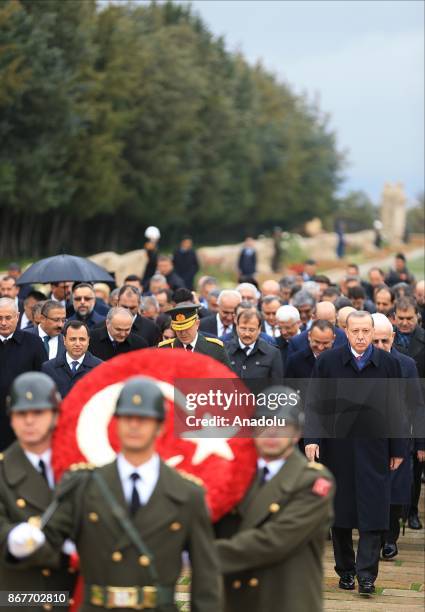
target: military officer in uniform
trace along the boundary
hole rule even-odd
[[[11,394],[8,399],[11,424],[17,439],[0,457],[0,540],[1,544],[0,579],[0,590],[15,591],[24,590],[45,591],[72,591],[75,578],[74,571],[69,562],[69,556],[61,551],[60,545],[55,551],[39,550],[32,556],[31,563],[24,562],[16,563],[16,558],[8,551],[8,536],[16,524],[26,521],[38,521],[40,516],[50,503],[53,496],[54,478],[51,463],[51,439],[56,420],[56,415],[60,398],[53,380],[42,372],[27,372],[17,377],[12,384]],[[69,553],[73,550],[69,542],[65,548]],[[42,606],[32,606],[31,610],[41,610]]]
[[[223,342],[217,338],[206,336],[199,332],[200,321],[198,311],[202,307],[189,302],[184,302],[167,312],[172,318],[171,327],[175,332],[177,337],[163,341],[158,344],[158,348],[182,348],[188,351],[195,352],[208,355],[226,365],[230,368],[230,362]]]
[[[192,612],[221,612],[219,578],[211,524],[205,505],[203,489],[198,485],[185,479],[161,461],[155,450],[155,441],[161,430],[165,415],[164,399],[157,384],[143,377],[133,377],[126,382],[119,396],[116,406],[117,428],[121,451],[113,463],[94,469],[78,469],[63,478],[78,478],[79,484],[63,501],[45,529],[46,542],[42,548],[57,547],[72,533],[77,546],[85,585],[84,600],[81,611],[88,612],[110,609],[125,611],[138,609],[166,612],[177,612],[174,602],[175,585],[181,571],[182,551],[189,550],[192,570],[191,606]],[[38,542],[44,539],[44,533],[31,525],[20,525],[15,528],[15,541]]]
[[[307,461],[296,447],[301,433],[301,421],[299,407],[287,405],[272,411],[266,407],[259,410],[258,416],[277,416],[286,420],[283,429],[269,428],[257,429],[255,443],[258,452],[257,473],[243,501],[216,525],[216,534],[219,538],[216,542],[220,567],[225,579],[226,612],[277,612],[287,610],[291,612],[319,612],[322,608],[322,559],[325,541],[333,518],[333,505],[334,481],[329,471],[320,464]],[[282,398],[293,390],[281,386],[272,386],[265,393],[280,393]]]

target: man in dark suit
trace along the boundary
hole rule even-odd
[[[277,346],[281,352],[281,354],[284,370],[285,371],[287,360],[289,341],[294,337],[300,334],[300,329],[301,322],[299,312],[294,306],[286,304],[277,309],[276,318],[280,332],[280,336],[274,340]]]
[[[195,249],[193,247],[193,242],[191,236],[184,236],[180,244],[180,248],[175,251],[173,258],[174,271],[182,278],[185,284],[186,288],[192,290],[194,279],[199,269],[199,263]]]
[[[335,500],[335,523],[332,531],[336,573],[340,575],[339,587],[350,591],[355,588],[355,574],[359,583],[359,594],[371,595],[375,590],[374,584],[378,573],[380,551],[383,533],[389,528],[391,481],[391,472],[399,467],[405,458],[405,441],[389,436],[396,430],[402,438],[405,432],[403,428],[405,415],[398,380],[402,377],[399,362],[389,354],[373,347],[373,320],[369,312],[357,311],[348,315],[346,332],[349,344],[323,353],[315,363],[306,404],[305,451],[310,461],[318,457],[336,477],[337,489]],[[359,543],[356,557],[354,553],[352,538],[352,528],[359,529]]]
[[[241,251],[239,257],[238,262],[239,282],[243,282],[245,279],[254,277],[256,273],[257,259],[255,248],[255,240],[251,237],[247,237],[245,241],[244,246]]]
[[[14,439],[14,435],[9,423],[9,419],[6,413],[6,397],[13,381],[19,374],[29,371],[41,369],[42,364],[46,359],[46,353],[40,338],[17,329],[19,314],[15,301],[9,298],[0,298],[0,451],[5,450]]]
[[[20,315],[18,325],[18,329],[23,330],[28,327],[33,327],[33,306],[37,303],[41,301],[46,301],[46,296],[42,293],[35,290],[31,290],[27,295],[24,300],[24,311]]]
[[[404,282],[410,284],[414,282],[414,277],[407,268],[406,263],[406,256],[402,253],[396,253],[394,261],[394,269],[390,269],[390,270],[386,277],[385,281],[387,285],[391,287],[401,282]]]
[[[69,318],[69,320],[77,320],[85,323],[89,329],[94,328],[96,324],[103,322],[105,317],[96,312],[95,307],[96,298],[93,286],[88,283],[81,283],[74,285],[72,291],[72,301],[74,312]]]
[[[140,337],[146,342],[148,346],[156,346],[160,338],[160,331],[156,323],[147,317],[140,314],[141,300],[141,295],[139,290],[132,285],[124,285],[119,289],[118,296],[118,300],[117,305],[128,310],[132,317],[132,332]],[[106,322],[104,321],[95,325],[95,330],[106,330]]]
[[[66,320],[66,311],[60,302],[52,300],[48,300],[43,303],[41,310],[40,324],[31,328],[26,328],[25,333],[36,335],[42,340],[46,354],[46,360],[53,359],[58,356],[61,357],[65,352],[63,341],[62,331]]]
[[[237,335],[232,341],[228,342],[226,346],[229,356],[231,367],[236,374],[241,378],[246,379],[256,379],[260,378],[281,381],[283,377],[283,366],[280,351],[260,338],[261,326],[262,319],[260,314],[254,307],[250,310],[242,310],[237,316],[236,325]]]
[[[181,348],[187,351],[208,355],[219,361],[230,368],[230,364],[226,350],[222,341],[214,337],[206,336],[199,332],[200,322],[198,311],[202,307],[191,302],[183,302],[167,312],[171,317],[171,326],[177,337],[163,341],[158,344],[158,348]]]
[[[67,395],[74,385],[102,361],[94,356],[88,351],[89,341],[90,340],[88,327],[85,323],[77,320],[70,320],[65,325],[63,330],[64,344],[66,350],[65,354],[54,359],[45,362],[42,367],[42,371],[50,376],[55,382],[59,392],[63,398]]]
[[[233,328],[235,319],[236,307],[241,303],[241,296],[239,292],[235,290],[224,290],[220,292],[218,300],[218,313],[201,319],[200,332],[206,332],[215,336],[221,338],[226,334],[233,331]]]
[[[421,434],[424,432],[425,410],[424,400],[421,389],[415,362],[412,358],[397,351],[393,346],[395,333],[392,325],[388,318],[381,313],[373,313],[374,326],[373,345],[392,354],[399,362],[403,378],[407,380],[404,390],[409,417],[414,427],[413,431],[418,430]],[[410,461],[404,461],[401,465],[392,475],[391,505],[390,514],[390,526],[388,531],[384,534],[382,555],[384,559],[394,558],[398,553],[397,542],[400,531],[400,520],[403,514],[403,507],[409,507],[411,499],[412,478],[413,476]],[[411,446],[410,440],[405,440],[408,447],[412,446],[412,453],[421,464],[425,459],[425,438],[416,438]]]
[[[106,319],[106,327],[92,330],[90,337],[89,350],[94,356],[103,361],[105,361],[117,355],[140,349],[146,348],[148,345],[144,339],[131,331],[132,329],[133,318],[131,314],[127,309],[120,307],[110,309]]]
[[[312,320],[328,320],[334,327],[336,323],[336,310],[334,304],[330,302],[324,301],[316,304],[313,314]],[[290,339],[288,347],[287,356],[288,361],[294,352],[308,349],[309,342],[308,341],[308,329]],[[347,341],[346,335],[343,330],[335,327],[335,337],[334,348],[348,344]]]
[[[395,348],[400,352],[414,359],[420,378],[425,378],[425,330],[418,325],[418,310],[416,302],[413,298],[403,297],[395,301],[395,322],[396,332],[394,342]],[[422,529],[422,524],[419,518],[418,507],[421,485],[421,477],[423,470],[423,464],[419,462],[416,455],[413,456],[413,482],[412,497],[408,515],[408,524],[411,529]],[[425,392],[425,386],[422,381],[423,392]]]
[[[328,321],[319,319],[314,321],[308,333],[309,347],[296,352],[288,359],[285,370],[285,378],[295,378],[306,379],[310,378],[316,360],[323,352],[332,348],[335,341],[335,327]]]

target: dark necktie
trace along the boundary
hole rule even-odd
[[[269,467],[265,466],[261,469],[259,476],[259,484],[260,486],[264,485],[267,481],[268,474],[270,473]]]
[[[137,511],[141,505],[139,496],[136,485],[137,481],[140,479],[140,475],[137,473],[133,473],[129,476],[133,483],[133,487],[130,502],[130,514],[133,516]]]
[[[192,352],[193,348],[191,344],[187,344],[185,348],[186,351]]]
[[[48,481],[47,475],[45,462],[41,459],[40,459],[38,464],[40,473],[45,480],[47,484],[49,484]]]
[[[117,349],[118,345],[117,341],[113,340],[111,341],[114,351],[118,350]]]
[[[79,363],[78,361],[72,361],[71,364],[71,371],[73,375],[77,372],[77,370]]]
[[[47,335],[43,337],[43,340],[44,346],[48,356],[49,356],[49,346],[50,336]]]
[[[248,355],[250,351],[250,346],[245,346],[243,350],[244,351],[246,356],[248,356]]]

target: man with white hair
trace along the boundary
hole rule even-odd
[[[424,431],[425,407],[424,400],[420,386],[417,368],[414,359],[397,351],[393,346],[395,333],[392,325],[388,318],[381,313],[373,313],[372,317],[374,322],[373,343],[375,347],[391,353],[399,362],[401,369],[402,377],[409,380],[405,387],[405,401],[411,415],[414,419],[414,426]],[[412,470],[410,461],[405,461],[396,472],[392,474],[391,504],[390,513],[390,526],[383,539],[382,555],[384,559],[394,558],[398,553],[397,542],[400,531],[400,520],[402,516],[403,506],[409,506],[410,502],[412,481]],[[413,452],[419,462],[425,462],[425,438],[416,438],[413,442]],[[409,441],[405,442],[410,446]]]
[[[325,320],[335,326],[336,322],[336,311],[334,303],[327,301],[317,303],[314,309],[312,317],[312,322],[319,320]],[[306,329],[297,336],[292,338],[289,342],[287,358],[290,358],[296,351],[306,351],[309,347],[308,332]],[[347,342],[345,332],[335,327],[335,340],[332,348],[336,348],[345,345]]]
[[[299,311],[294,306],[288,305],[284,305],[279,307],[276,313],[276,319],[280,332],[280,336],[275,340],[276,346],[280,349],[283,365],[286,365],[289,341],[294,337],[300,334],[300,327],[301,321]]]
[[[241,301],[241,294],[235,290],[222,290],[218,298],[218,313],[202,318],[200,325],[200,331],[213,335],[219,338],[230,332],[234,332],[234,325],[236,308]]]
[[[91,332],[89,350],[95,357],[105,361],[117,355],[139,349],[145,348],[149,345],[146,340],[132,331],[133,317],[129,309],[120,306],[110,309],[106,318],[106,327],[95,329]]]
[[[13,380],[20,374],[30,371],[40,371],[42,364],[48,358],[42,341],[38,334],[32,334],[17,329],[19,317],[19,311],[14,298],[0,298],[0,452],[8,447],[15,437],[9,423],[9,419],[7,415],[5,402]]]
[[[245,282],[240,284],[236,287],[236,291],[240,292],[242,302],[249,302],[255,307],[257,306],[260,295],[259,290],[251,283]]]

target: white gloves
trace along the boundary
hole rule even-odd
[[[74,543],[69,539],[66,539],[63,543],[62,548],[62,552],[67,555],[70,556],[76,552],[76,547]]]
[[[9,532],[7,542],[9,552],[16,558],[23,558],[30,555],[42,546],[45,542],[45,535],[39,528],[29,524],[30,523],[20,523]]]

